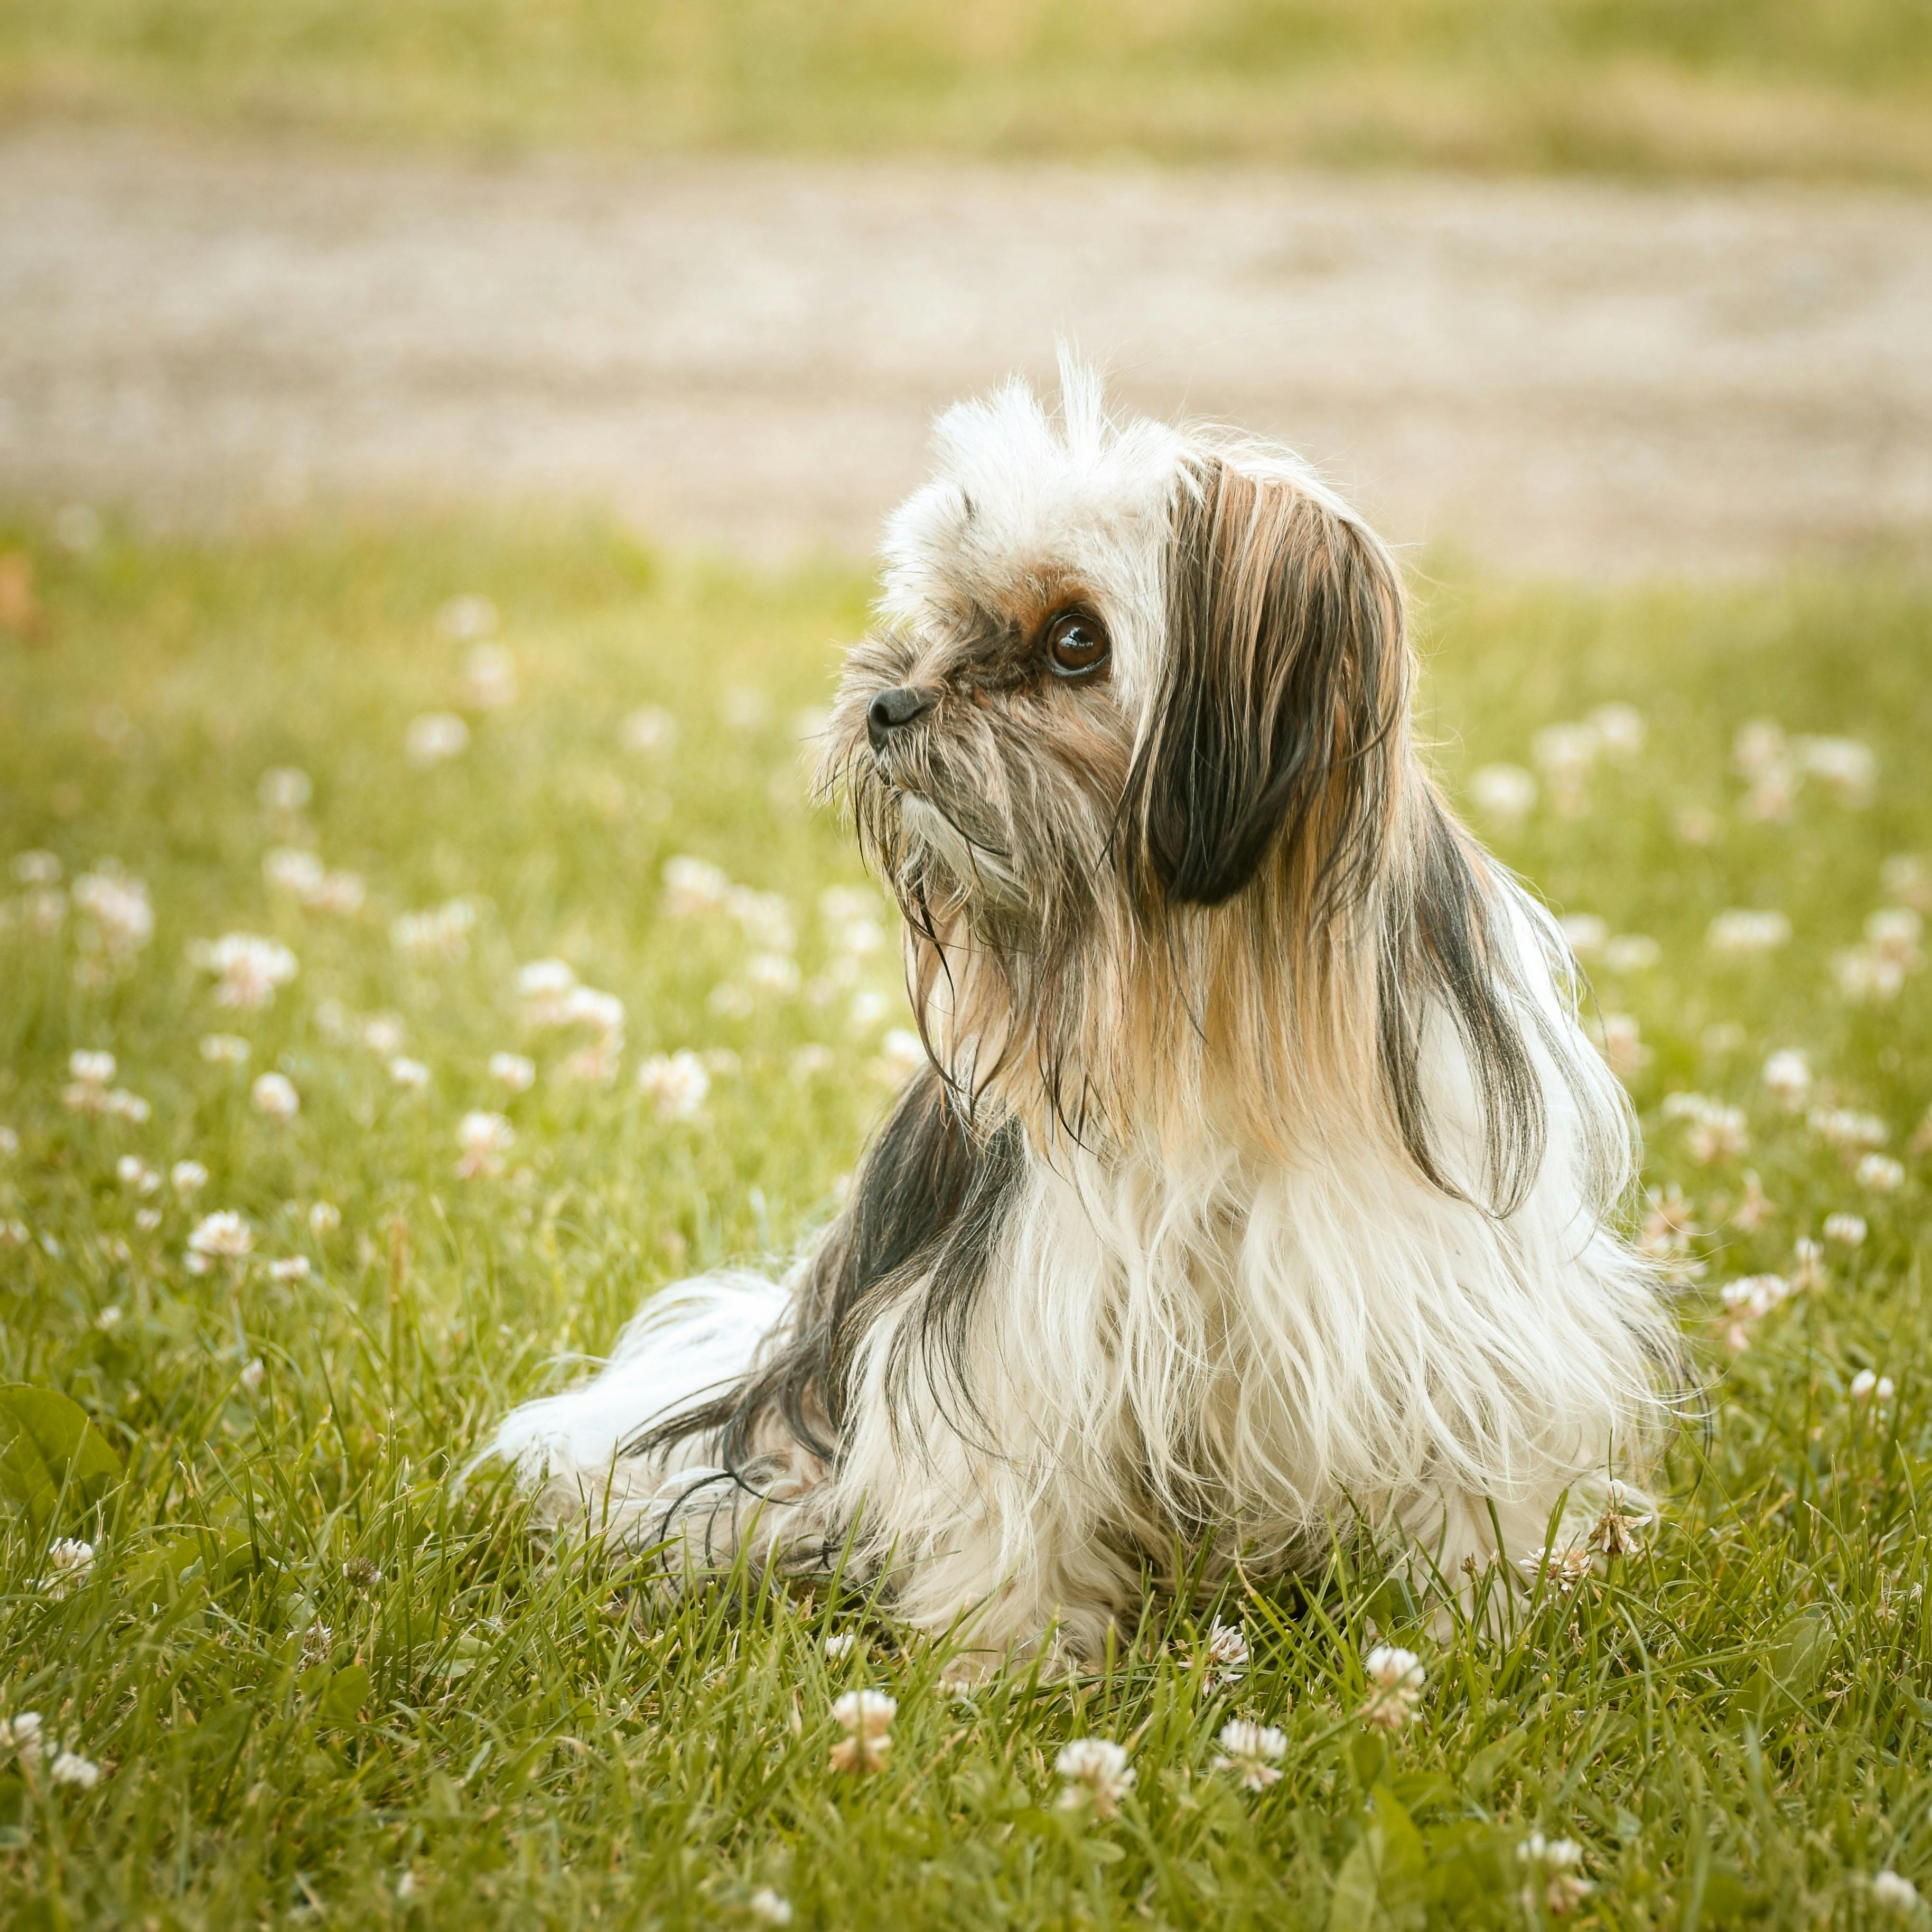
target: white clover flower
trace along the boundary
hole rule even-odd
[[[20,1143],[17,1132],[10,1126],[0,1125],[0,1159],[10,1160],[16,1156],[20,1152]]]
[[[339,916],[351,916],[360,909],[366,896],[366,886],[360,875],[348,871],[332,871],[327,873],[309,896],[307,902],[313,910]]]
[[[1212,1624],[1202,1648],[1206,1668],[1204,1672],[1204,1688],[1211,1690],[1221,1684],[1234,1684],[1244,1674],[1250,1662],[1250,1648],[1244,1628],[1238,1623],[1230,1624],[1217,1618]]]
[[[1720,1298],[1725,1308],[1744,1318],[1759,1319],[1789,1298],[1796,1291],[1792,1282],[1784,1276],[1767,1273],[1739,1278],[1725,1285],[1720,1291]]]
[[[306,1256],[296,1256],[278,1258],[270,1264],[269,1272],[272,1279],[278,1282],[290,1282],[308,1280],[313,1273],[310,1262]]]
[[[1560,1596],[1569,1596],[1592,1572],[1594,1554],[1588,1542],[1560,1547],[1547,1544],[1526,1553],[1519,1563],[1532,1580],[1543,1580]]]
[[[1849,1387],[1849,1394],[1855,1402],[1880,1405],[1890,1402],[1895,1392],[1894,1384],[1890,1376],[1880,1376],[1868,1369],[1856,1373]]]
[[[1823,1260],[1823,1249],[1819,1242],[1801,1238],[1794,1243],[1794,1261],[1790,1277],[1791,1291],[1795,1294],[1819,1290],[1828,1285],[1828,1276]]]
[[[589,1027],[612,1043],[620,1043],[626,1023],[626,1010],[622,1001],[613,994],[580,985],[572,988],[562,1002],[562,1024]]]
[[[836,928],[849,922],[872,919],[879,911],[879,902],[874,893],[867,887],[837,885],[825,888],[818,896],[818,906],[820,917],[828,928]]]
[[[1648,934],[1627,934],[1613,936],[1604,947],[1603,960],[1605,970],[1611,974],[1627,976],[1652,970],[1660,962],[1663,951],[1658,942]]]
[[[378,1013],[367,1016],[360,1024],[359,1034],[362,1044],[374,1053],[387,1058],[400,1054],[406,1039],[406,1028],[400,1017],[392,1013]]]
[[[218,1034],[204,1036],[200,1042],[199,1049],[202,1059],[212,1064],[238,1066],[246,1064],[250,1056],[250,1044],[244,1039],[232,1034]]]
[[[1602,747],[1597,730],[1589,724],[1564,722],[1547,726],[1538,732],[1532,741],[1532,755],[1550,787],[1552,806],[1561,814],[1573,816],[1582,812],[1586,802],[1586,780]]]
[[[1854,1174],[1859,1184],[1874,1192],[1887,1193],[1896,1192],[1904,1183],[1906,1172],[1900,1162],[1879,1153],[1868,1153],[1858,1160]]]
[[[1581,1876],[1583,1850],[1576,1841],[1566,1838],[1548,1840],[1536,1832],[1518,1846],[1518,1859],[1527,1869],[1522,1900],[1526,1910],[1534,1916],[1538,1905],[1538,1887],[1541,1891],[1540,1904],[1554,1916],[1566,1916],[1594,1890],[1592,1883]]]
[[[1799,1050],[1787,1048],[1772,1052],[1766,1060],[1760,1078],[1776,1103],[1786,1112],[1796,1112],[1803,1108],[1812,1088],[1814,1078],[1807,1056]]]
[[[206,1258],[236,1260],[244,1258],[254,1251],[254,1231],[244,1217],[233,1210],[221,1210],[204,1216],[196,1222],[188,1239],[190,1253]]]
[[[1640,1023],[1634,1016],[1622,1012],[1606,1012],[1601,1018],[1601,1050],[1606,1064],[1620,1080],[1628,1082],[1635,1077],[1650,1058],[1650,1051],[1641,1041]]]
[[[1901,1916],[1915,1914],[1922,1900],[1917,1888],[1910,1880],[1888,1868],[1875,1874],[1870,1882],[1873,1902]]]
[[[306,848],[290,847],[272,848],[263,856],[264,880],[272,890],[285,892],[305,903],[320,889],[326,876],[325,868],[316,854]]]
[[[44,850],[30,849],[16,854],[13,862],[14,875],[21,884],[31,886],[51,886],[58,884],[64,874],[61,862],[56,855]]]
[[[688,1050],[681,1049],[669,1054],[658,1054],[647,1057],[638,1070],[638,1088],[655,1101],[658,1117],[667,1120],[692,1120],[698,1117],[710,1090],[710,1076],[700,1058]]]
[[[457,1169],[459,1177],[467,1178],[500,1172],[502,1156],[514,1142],[514,1132],[509,1120],[500,1113],[473,1110],[464,1114],[458,1126],[457,1138],[461,1155]]]
[[[886,1018],[891,1010],[891,1002],[884,994],[866,988],[855,994],[849,1004],[848,1016],[850,1025],[855,1030],[869,1031],[877,1028]]]
[[[1880,878],[1884,889],[1889,895],[1922,912],[1932,911],[1932,866],[1922,854],[1898,854],[1885,860],[1880,868]]]
[[[1738,772],[1749,782],[1757,782],[1785,766],[1788,758],[1784,733],[1774,721],[1755,718],[1740,727],[1733,740],[1733,761]]]
[[[505,1052],[492,1053],[488,1065],[490,1078],[512,1094],[526,1091],[533,1085],[536,1072],[533,1062],[524,1055]]]
[[[92,1760],[70,1750],[62,1750],[54,1759],[49,1774],[55,1783],[89,1791],[98,1785],[101,1774],[99,1766]]]
[[[794,1914],[790,1901],[772,1888],[764,1886],[753,1892],[746,1902],[746,1910],[753,1918],[768,1924],[784,1925],[790,1924]]]
[[[1363,1660],[1370,1693],[1358,1714],[1373,1728],[1391,1731],[1400,1729],[1411,1721],[1427,1677],[1423,1666],[1414,1653],[1400,1648],[1378,1645]]]
[[[1610,702],[1594,707],[1585,722],[1594,732],[1604,754],[1618,763],[1630,763],[1642,752],[1647,736],[1647,724],[1642,716],[1634,706],[1624,702]]]
[[[390,933],[392,946],[398,952],[412,962],[456,962],[467,956],[469,935],[476,922],[476,909],[470,901],[459,896],[436,908],[403,914],[392,922]]]
[[[48,1745],[40,1714],[32,1710],[16,1713],[10,1719],[0,1720],[0,1750],[10,1750],[30,1766],[40,1762]]]
[[[1880,1148],[1889,1138],[1889,1127],[1878,1116],[1843,1108],[1812,1108],[1807,1115],[1807,1126],[1814,1136],[1828,1144],[1844,1151]]]
[[[474,646],[466,657],[462,685],[462,701],[472,709],[484,712],[506,708],[514,703],[517,694],[514,660],[508,650],[499,644],[483,644]]]
[[[111,861],[75,880],[72,889],[72,904],[86,920],[82,937],[83,947],[110,964],[124,965],[148,944],[153,934],[154,918],[145,882],[124,875]]]
[[[1601,952],[1610,935],[1607,922],[1598,915],[1588,913],[1574,913],[1564,916],[1560,922],[1561,928],[1572,952],[1580,958],[1588,958]]]
[[[430,1079],[430,1069],[422,1062],[410,1057],[398,1055],[392,1058],[388,1064],[388,1071],[392,1079],[395,1084],[410,1090],[419,1091],[427,1088]]]
[[[466,592],[452,596],[439,609],[436,621],[440,631],[454,642],[466,642],[486,637],[498,628],[499,613],[492,600],[481,593]]]
[[[1647,1498],[1620,1480],[1612,1478],[1606,1486],[1604,1508],[1586,1541],[1586,1548],[1609,1558],[1626,1556],[1640,1547],[1642,1532],[1655,1520]]]
[[[299,964],[292,952],[278,941],[258,935],[236,932],[194,950],[195,962],[217,976],[214,996],[216,1005],[230,1009],[258,1010],[272,1005],[277,990],[296,976]]]
[[[1840,993],[1856,1004],[1884,1004],[1895,998],[1903,989],[1908,969],[1900,959],[1887,956],[1870,946],[1859,946],[1840,952],[1833,958],[1833,974]]]
[[[867,1688],[844,1693],[832,1706],[832,1716],[848,1735],[833,1746],[830,1757],[831,1768],[840,1771],[876,1772],[882,1767],[891,1744],[890,1727],[897,1712],[897,1701],[889,1694]]]
[[[1878,762],[1870,747],[1860,740],[1842,736],[1802,736],[1792,742],[1799,765],[1806,775],[1821,780],[1844,805],[1859,808],[1870,803],[1876,788]]]
[[[1712,951],[1726,958],[1748,958],[1774,950],[1788,944],[1792,936],[1791,921],[1785,914],[1774,910],[1733,909],[1720,913],[1712,922],[1707,932],[1707,945]]]
[[[134,1218],[136,1228],[144,1233],[153,1232],[161,1225],[163,1216],[160,1210],[152,1208],[144,1208],[137,1210]]]
[[[265,1365],[262,1359],[258,1357],[251,1358],[244,1366],[240,1372],[238,1378],[240,1384],[245,1391],[252,1395],[259,1390],[265,1376]]]
[[[104,1088],[112,1081],[118,1067],[115,1054],[106,1051],[76,1050],[70,1054],[68,1068],[74,1082],[85,1087]]]
[[[50,937],[58,932],[66,919],[68,903],[66,893],[56,888],[34,888],[23,895],[19,902],[19,916],[32,931],[42,937]],[[15,914],[12,906],[0,903],[0,929],[3,929]]]
[[[1920,963],[1920,944],[1923,932],[1923,920],[1917,910],[1901,907],[1882,908],[1868,916],[1863,931],[1867,944],[1876,955],[1910,971]]]
[[[1097,1738],[1086,1738],[1070,1742],[1059,1751],[1055,1761],[1056,1773],[1067,1784],[1060,1801],[1063,1807],[1089,1803],[1096,1818],[1105,1821],[1116,1814],[1120,1801],[1136,1781],[1136,1772],[1128,1765],[1126,1750],[1116,1742]]]
[[[424,713],[412,720],[405,733],[404,748],[410,761],[421,766],[429,766],[460,756],[467,748],[470,740],[468,726],[458,714],[446,711]]]
[[[1691,1158],[1702,1166],[1738,1156],[1748,1149],[1749,1138],[1747,1119],[1741,1108],[1714,1103],[1694,1117],[1684,1144]]]
[[[1469,789],[1472,801],[1478,812],[1503,830],[1512,830],[1520,825],[1535,806],[1538,794],[1538,782],[1529,771],[1513,764],[1492,764],[1478,768],[1470,776]]]
[[[746,961],[743,977],[748,987],[756,993],[777,998],[788,998],[796,993],[801,983],[800,970],[796,962],[785,954],[770,952],[754,954]]]
[[[632,711],[621,721],[618,728],[619,742],[625,751],[640,756],[651,757],[668,752],[676,742],[678,727],[676,718],[668,712],[656,706],[646,705]]]
[[[40,1580],[40,1588],[46,1595],[56,1600],[64,1598],[86,1581],[95,1561],[95,1550],[91,1542],[63,1538],[53,1542],[48,1550],[49,1573]]]
[[[578,986],[574,970],[562,958],[548,958],[529,962],[519,969],[517,982],[518,995],[525,1004],[526,1022],[540,1027],[554,1027],[568,1023],[568,999]]]
[[[282,766],[266,770],[258,784],[258,797],[263,809],[272,813],[290,816],[302,812],[311,800],[314,787],[308,774],[297,767]]]
[[[206,1185],[208,1178],[208,1169],[198,1160],[188,1159],[175,1162],[170,1171],[170,1181],[177,1196],[184,1200],[190,1199]]]
[[[137,1156],[130,1154],[121,1156],[116,1164],[116,1177],[120,1184],[139,1195],[149,1195],[157,1191],[161,1185],[161,1176]]]
[[[843,957],[857,960],[869,957],[884,950],[888,938],[884,928],[875,917],[862,915],[839,922],[829,933],[829,941],[833,952]]]
[[[1826,1239],[1848,1247],[1857,1247],[1863,1244],[1868,1234],[1868,1224],[1862,1216],[1847,1212],[1837,1212],[1826,1217],[1822,1230]]]
[[[894,1087],[902,1085],[928,1064],[925,1046],[916,1033],[904,1028],[889,1030],[882,1041],[880,1057],[875,1064],[880,1078]]]
[[[340,1227],[341,1218],[340,1210],[333,1204],[326,1201],[317,1201],[310,1206],[307,1216],[311,1234],[319,1239],[324,1238]]]
[[[662,908],[666,916],[674,918],[690,916],[723,907],[731,892],[731,881],[719,868],[701,860],[687,856],[676,856],[667,861],[662,874],[665,889]]]
[[[268,1072],[258,1076],[250,1087],[250,1100],[256,1111],[276,1121],[286,1122],[295,1118],[300,1110],[300,1098],[292,1083],[280,1072]]]
[[[824,1643],[824,1654],[830,1661],[842,1661],[850,1655],[858,1642],[856,1635],[850,1632],[842,1632],[828,1636]]]
[[[1259,1792],[1278,1782],[1282,1774],[1278,1766],[1286,1753],[1287,1741],[1282,1731],[1244,1720],[1234,1720],[1223,1726],[1217,1738],[1222,1754],[1213,1759],[1210,1768],[1235,1772],[1239,1782],[1250,1791]]]
[[[752,945],[770,952],[790,953],[796,946],[796,921],[791,906],[782,896],[734,885],[728,892],[724,904]]]

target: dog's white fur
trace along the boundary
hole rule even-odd
[[[824,1458],[766,1429],[758,1493],[716,1475],[722,1460],[716,1430],[632,1456],[624,1445],[796,1341],[809,1255],[778,1284],[737,1274],[682,1283],[653,1299],[592,1382],[517,1410],[492,1445],[543,1485],[548,1506],[722,1562],[741,1546],[778,1562],[850,1544],[854,1564],[886,1576],[899,1615],[934,1630],[965,1621],[989,1652],[1044,1637],[1091,1654],[1142,1591],[1150,1550],[1164,1534],[1265,1568],[1310,1562],[1356,1524],[1398,1532],[1444,1576],[1539,1549],[1566,1494],[1586,1520],[1615,1471],[1639,1474],[1672,1342],[1652,1274],[1610,1226],[1632,1172],[1629,1107],[1576,1024],[1570,958],[1542,909],[1496,868],[1498,972],[1540,1088],[1548,1130],[1532,1183],[1506,1214],[1484,1208],[1483,1107],[1469,1055],[1445,1013],[1424,1024],[1419,1070],[1442,1185],[1393,1143],[1381,1102],[1340,1080],[1268,1069],[1292,1123],[1271,1142],[1231,1126],[1202,1071],[1185,1106],[1121,1096],[1095,1130],[1074,1136],[1027,1114],[1024,1167],[969,1313],[970,1413],[952,1378],[911,1342],[893,1382],[894,1345],[921,1307],[917,1283],[877,1315],[856,1348],[836,1454]],[[1114,702],[1144,733],[1164,668],[1168,532],[1177,490],[1200,452],[1354,520],[1294,459],[1264,447],[1109,418],[1096,380],[1070,365],[1058,420],[1018,383],[941,419],[937,476],[891,519],[885,548],[884,616],[912,639],[940,635],[1047,574],[1077,580],[1112,635]],[[974,881],[962,904],[1024,898],[1030,880],[922,801],[900,820],[901,850]],[[914,985],[940,1061],[973,1084],[978,1052],[970,998],[946,974]]]

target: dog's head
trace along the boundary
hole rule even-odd
[[[1299,465],[1279,452],[1108,416],[1094,375],[1070,366],[1057,418],[1019,383],[949,412],[938,425],[938,472],[890,523],[879,626],[850,656],[832,726],[828,776],[849,794],[863,841],[904,908],[915,940],[915,994],[942,1066],[976,1088],[1022,1058],[1045,1072],[1064,1119],[1069,1059],[1086,1090],[1108,1050],[1096,1030],[1166,1024],[1132,1012],[1132,982],[1179,973],[1182,1016],[1214,998],[1202,946],[1253,965],[1256,949],[1308,956],[1312,938],[1334,932],[1369,896],[1390,839],[1402,770],[1411,668],[1396,573],[1377,540]]]

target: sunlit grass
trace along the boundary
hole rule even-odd
[[[149,112],[250,130],[326,130],[496,149],[537,143],[656,152],[699,148],[1120,157],[1744,177],[1932,181],[1932,23],[1919,0],[982,0],[950,8],[905,0],[16,0],[0,14],[0,100],[28,109]]]
[[[1595,759],[1572,816],[1542,801],[1498,847],[1566,912],[1657,946],[1599,948],[1597,991],[1646,1120],[1650,1185],[1683,1190],[1684,1301],[1708,1416],[1677,1445],[1643,1548],[1569,1594],[1548,1587],[1510,1639],[1434,1640],[1370,1570],[1150,1610],[1111,1669],[1072,1682],[1018,1672],[965,1700],[940,1685],[944,1655],[834,1588],[659,1598],[594,1548],[550,1560],[495,1483],[458,1478],[491,1416],[601,1348],[652,1287],[694,1266],[782,1251],[826,1214],[888,1092],[890,1030],[904,1019],[888,953],[854,952],[850,842],[808,803],[796,739],[864,614],[866,585],[835,571],[776,578],[658,562],[602,530],[453,526],[169,548],[109,535],[76,552],[36,525],[0,542],[32,560],[26,632],[0,639],[0,860],[50,854],[0,885],[0,1381],[64,1392],[84,1408],[126,1471],[97,1509],[5,1507],[0,1701],[102,1768],[92,1791],[0,1750],[0,1914],[8,1923],[227,1927],[302,1913],[320,1923],[755,1924],[784,1898],[801,1925],[1514,1924],[1544,1916],[1556,1868],[1518,1857],[1532,1831],[1582,1846],[1582,1915],[1616,1924],[1898,1923],[1876,1874],[1932,1881],[1925,1355],[1930,974],[1910,964],[1894,998],[1856,1004],[1838,979],[1872,912],[1925,896],[1932,809],[1920,764],[1932,730],[1932,590],[1883,570],[1757,587],[1589,593],[1446,579],[1424,594],[1431,728],[1453,785],[1497,763],[1532,766],[1538,730],[1627,702],[1648,727],[1629,762]],[[1804,776],[1786,818],[1759,820],[1732,752],[1738,727],[1762,717],[1874,751],[1869,802]],[[801,988],[747,979],[772,910],[670,915],[660,880],[680,854],[788,902]],[[611,1084],[568,1076],[599,1028],[531,1025],[518,969],[554,956],[625,1007]],[[300,968],[261,1009],[223,1007],[195,944],[239,931],[277,940]],[[1086,1735],[1126,1745],[1136,1781],[1112,1821],[1058,1804],[1058,1750]],[[1412,1725],[1384,1736],[1362,1724],[1364,1652],[1378,1637],[1417,1649],[1429,1676]],[[154,931],[117,959],[100,918],[46,898],[113,861],[148,888]],[[864,1683],[898,1700],[883,1769],[833,1772],[834,1698]],[[1824,1243],[1821,1280],[1759,1315],[1723,1304],[1726,1283],[1794,1274],[1832,1212],[1863,1217],[1864,1241]],[[268,883],[264,856],[292,846],[364,884],[360,907],[331,913]],[[1807,1123],[1812,1107],[1874,1115],[1904,1178],[1887,1191]],[[1252,1794],[1211,1762],[1234,1716],[1286,1732],[1280,1782]],[[710,1055],[699,1118],[671,1118],[635,1082],[649,1055]],[[75,1052],[110,1052],[145,1121],[70,1107]],[[1792,938],[1760,956],[1714,953],[1712,920],[1737,908],[1786,914]],[[1740,1109],[1748,1145],[1704,1164],[1676,1092]],[[190,1231],[218,1209],[246,1217],[253,1254],[189,1271]],[[1215,1611],[1246,1628],[1246,1674],[1210,1688],[1201,1633]],[[491,599],[514,689],[500,706],[469,661],[488,616],[458,593]],[[411,721],[442,710],[466,719],[467,748],[429,765],[405,754]],[[458,1128],[469,1112],[502,1112],[514,1142],[464,1178]],[[1774,1050],[1803,1051],[1815,1084],[1789,1111],[1760,1073]],[[46,1587],[55,1537],[87,1538],[96,1554],[65,1595]],[[282,1121],[251,1105],[251,1082],[278,1071],[300,1104]],[[462,901],[457,917],[401,950],[394,922]],[[489,1070],[506,1052],[536,1063],[524,1093]],[[1744,1227],[1748,1168],[1776,1210]],[[203,1056],[214,1034],[247,1041],[246,1064]],[[186,1160],[208,1170],[190,1200],[169,1177]],[[1859,1372],[1893,1380],[1888,1401],[1853,1395]]]

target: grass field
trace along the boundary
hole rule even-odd
[[[329,131],[500,151],[536,143],[649,152],[725,148],[1433,165],[1520,170],[1932,182],[1932,10],[1924,0],[982,0],[946,8],[911,0],[13,0],[0,14],[0,104],[19,111],[142,113],[250,130]]]
[[[848,1594],[656,1598],[608,1552],[548,1561],[497,1485],[457,1477],[493,1414],[604,1346],[644,1294],[693,1265],[783,1249],[827,1213],[892,1079],[904,1008],[871,922],[848,842],[807,804],[796,739],[865,610],[860,580],[664,563],[596,528],[322,529],[202,549],[142,544],[74,515],[0,540],[0,1918],[10,1926],[361,1925],[1259,1926],[1924,1924],[1932,1873],[1932,1418],[1925,1388],[1932,990],[1906,914],[1931,904],[1932,589],[1883,570],[1754,587],[1588,593],[1444,578],[1421,593],[1433,726],[1454,785],[1505,810],[1538,769],[1539,800],[1496,841],[1576,926],[1646,1128],[1648,1236],[1678,1268],[1709,1418],[1677,1442],[1641,1547],[1568,1589],[1546,1580],[1508,1640],[1433,1640],[1370,1572],[1158,1607],[1111,1670],[1072,1682],[1020,1672],[966,1698],[940,1686],[944,1658]],[[1125,1745],[1136,1779],[1115,1816],[1058,1802],[1058,1751],[1082,1736]],[[883,1768],[832,1771],[833,1700],[863,1684],[898,1700]],[[1428,1680],[1406,1726],[1364,1723],[1364,1653],[1377,1638],[1414,1648]],[[1232,1718],[1282,1731],[1279,1780],[1252,1791],[1213,1761]],[[703,858],[759,894],[688,910],[660,882],[674,857]],[[549,958],[616,1000],[533,1011],[518,970]],[[1203,1632],[1216,1613],[1245,1632],[1246,1670],[1210,1674]]]

